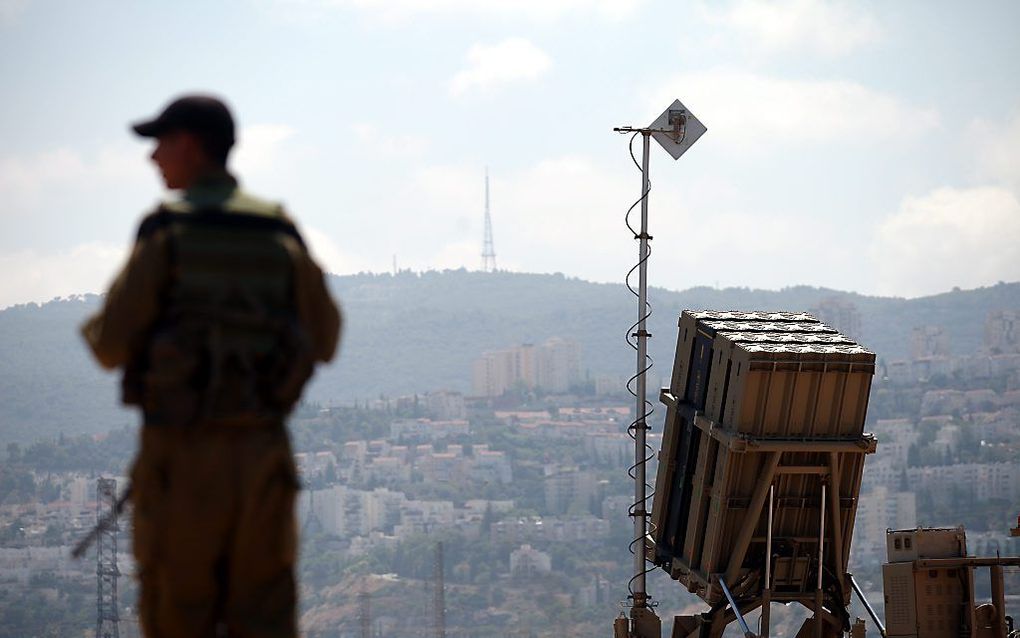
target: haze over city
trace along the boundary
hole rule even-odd
[[[1020,3],[851,0],[241,0],[151,3],[0,0],[0,487],[0,637],[283,634],[308,638],[660,638],[787,637],[1020,638],[1020,402]],[[644,185],[618,126],[646,127],[678,97],[708,129],[678,162],[651,143],[651,261],[635,266],[641,234],[623,219]]]
[[[559,273],[599,282],[620,282],[636,252],[621,217],[640,187],[623,139],[611,127],[648,124],[676,96],[683,100],[710,130],[679,163],[652,149],[652,284],[676,290],[695,285],[777,288],[801,283],[874,294],[914,296],[1020,279],[1020,40],[1015,36],[1020,10],[1016,3],[759,1],[670,3],[627,0],[333,2],[272,0],[162,5],[5,0],[0,6],[0,60],[7,97],[0,106],[0,273],[0,306],[102,290],[121,261],[140,215],[161,196],[156,173],[146,160],[151,147],[130,135],[126,124],[155,114],[173,94],[195,89],[224,94],[237,111],[241,132],[235,167],[251,191],[285,201],[330,271],[344,273],[413,269],[480,267],[484,166],[491,167],[496,260],[500,269]]]

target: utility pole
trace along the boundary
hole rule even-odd
[[[436,546],[434,569],[433,614],[434,614],[434,638],[446,638],[445,615],[444,569],[443,543],[439,542]]]
[[[358,593],[359,607],[360,633],[361,638],[372,638],[372,633],[371,629],[372,625],[370,594],[365,590],[363,584],[362,590]]]
[[[494,272],[496,269],[496,255],[494,249],[493,235],[491,219],[490,203],[489,180],[488,168],[486,166],[485,173],[485,198],[484,229],[482,259],[482,270],[485,272]]]
[[[630,623],[624,617],[617,620],[613,630],[617,637],[658,638],[661,624],[650,603],[646,588],[646,545],[648,512],[647,508],[648,490],[646,464],[655,452],[647,444],[647,419],[651,412],[651,405],[647,399],[647,373],[651,366],[647,353],[647,340],[650,336],[646,323],[651,311],[647,299],[647,270],[652,236],[648,233],[648,207],[651,185],[649,175],[650,141],[653,137],[674,159],[678,159],[707,129],[676,99],[652,124],[645,128],[623,127],[613,128],[618,133],[632,133],[631,144],[638,135],[642,137],[641,182],[640,198],[628,209],[626,223],[639,244],[638,261],[628,274],[627,286],[637,298],[637,319],[628,330],[628,341],[636,352],[636,373],[626,385],[635,398],[635,419],[628,428],[635,442],[634,465],[629,469],[634,481],[634,502],[630,509],[630,515],[633,519],[634,537],[631,546],[634,556],[634,574],[629,583],[631,611]],[[640,227],[636,230],[629,222],[630,213],[640,204]],[[638,290],[634,290],[629,281],[630,274],[638,270],[639,277]]]
[[[96,638],[119,638],[119,620],[117,582],[119,574],[117,563],[117,534],[119,530],[119,522],[114,518],[110,524],[100,527],[97,540],[97,615]],[[107,512],[114,511],[117,501],[116,479],[99,478],[97,484],[97,521],[102,523]]]

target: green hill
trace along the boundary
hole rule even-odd
[[[570,337],[581,343],[583,368],[592,375],[626,375],[633,369],[633,355],[622,337],[635,316],[635,301],[622,285],[592,283],[557,275],[458,271],[331,277],[330,285],[342,302],[347,323],[339,361],[319,371],[306,396],[315,401],[333,403],[443,389],[469,391],[471,361],[483,351],[559,336]],[[90,359],[76,328],[102,301],[96,295],[17,306],[0,311],[0,444],[65,434],[100,433],[137,421],[133,412],[118,407],[118,377],[100,371]],[[669,374],[679,312],[684,308],[807,310],[826,297],[841,296],[858,305],[862,318],[862,342],[887,360],[905,356],[911,329],[917,325],[943,325],[949,332],[955,353],[974,352],[980,347],[986,314],[989,310],[1020,308],[1020,282],[915,299],[879,298],[808,287],[793,287],[778,291],[695,288],[683,292],[651,289],[650,352],[657,362],[650,387]]]

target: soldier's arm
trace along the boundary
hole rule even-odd
[[[164,286],[168,273],[164,239],[161,233],[141,236],[137,239],[127,263],[112,284],[108,292],[102,309],[82,325],[81,332],[100,364],[108,369],[124,366],[134,354],[157,317],[160,292]]]
[[[295,285],[299,318],[309,334],[312,344],[314,357],[319,361],[325,362],[332,359],[337,348],[342,325],[342,317],[339,309],[329,294],[322,271],[305,250],[301,249],[296,261],[295,270]]]

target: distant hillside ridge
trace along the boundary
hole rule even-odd
[[[626,377],[634,367],[634,356],[623,337],[635,314],[635,300],[622,284],[598,284],[559,275],[457,271],[331,276],[328,282],[344,307],[345,327],[339,360],[319,370],[305,397],[326,404],[342,404],[364,399],[446,389],[470,392],[471,362],[483,352],[559,336],[576,340],[582,348],[582,375]],[[59,434],[101,433],[138,421],[136,414],[119,406],[119,377],[101,371],[91,359],[78,333],[78,326],[102,301],[98,295],[86,295],[70,299],[14,306],[0,312],[0,443],[25,442]],[[800,285],[775,291],[740,288],[714,289],[701,287],[677,292],[654,288],[648,294],[652,305],[650,353],[656,361],[648,387],[653,388],[670,374],[679,313],[684,309],[723,309],[807,311],[826,298],[839,297],[857,305],[863,322],[859,341],[885,361],[906,357],[913,326],[940,325],[947,329],[954,354],[974,353],[981,347],[986,315],[992,310],[1020,308],[1020,283],[1004,284],[913,299],[874,297]]]

